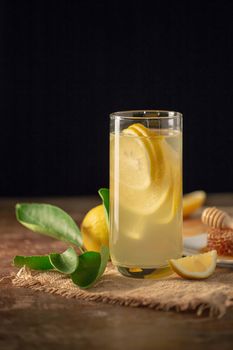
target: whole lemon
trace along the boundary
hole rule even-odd
[[[85,216],[81,225],[81,230],[84,246],[88,251],[100,251],[102,245],[109,246],[109,232],[108,227],[106,221],[104,209],[103,205],[98,205],[90,210]]]

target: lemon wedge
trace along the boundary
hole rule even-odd
[[[187,217],[193,213],[203,205],[206,199],[206,193],[203,191],[195,191],[188,194],[185,194],[183,197],[183,216],[184,218]]]
[[[205,253],[178,259],[173,259],[169,260],[169,263],[173,271],[174,271],[180,276],[187,279],[203,279],[207,278],[212,275],[216,268],[217,254],[216,250],[212,250],[212,251]]]

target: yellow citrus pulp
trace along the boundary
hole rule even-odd
[[[215,271],[217,258],[217,253],[214,249],[212,251],[205,253],[178,259],[173,259],[169,260],[169,263],[172,269],[179,275],[184,278],[191,279],[204,279],[209,277]]]

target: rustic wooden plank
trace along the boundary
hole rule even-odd
[[[213,194],[208,194],[207,197],[206,205],[209,206],[216,206],[229,207],[233,207],[233,193],[211,193]]]
[[[179,349],[183,348],[194,349],[231,349],[233,341],[233,312],[229,312],[221,320],[209,319],[205,317],[199,318],[191,314],[178,314],[171,312],[157,312],[145,309],[135,309],[66,299],[62,297],[35,292],[27,289],[13,288],[9,280],[5,280],[0,289],[0,317],[1,321],[0,334],[0,349],[56,349],[59,345],[68,350],[73,346],[80,349],[135,349]],[[29,254],[44,253],[57,250],[62,251],[66,244],[30,232],[16,222],[14,212],[14,204],[19,200],[15,199],[0,199],[0,249],[1,275],[7,275],[15,269],[10,266],[11,257],[18,253]],[[50,202],[62,207],[70,213],[79,222],[88,209],[100,202],[97,197],[49,198],[30,199],[30,201]],[[186,234],[198,233],[203,228],[198,217],[194,217],[185,221],[184,225]],[[222,197],[218,196],[219,200],[223,205]]]

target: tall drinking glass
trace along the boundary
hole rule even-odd
[[[182,254],[182,114],[177,112],[155,110],[114,112],[110,116],[110,250],[112,262],[123,275],[142,278],[149,274],[160,275],[161,271],[168,266],[168,260],[174,258],[180,258]]]

